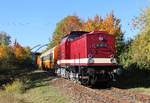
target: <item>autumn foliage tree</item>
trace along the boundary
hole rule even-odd
[[[11,41],[10,38],[10,36],[6,33],[0,33],[0,68],[11,68],[17,66],[25,65],[27,64],[31,64],[31,52],[29,48],[22,47],[19,43],[15,42],[13,46],[9,45]]]
[[[68,16],[66,17],[58,23],[57,22],[56,28],[54,32],[53,38],[52,41],[52,45],[56,45],[59,44],[63,36],[67,35],[68,34],[72,31],[77,31],[81,29],[82,25],[82,23],[80,19],[78,18],[80,17],[74,16]]]
[[[9,46],[4,45],[0,45],[0,67],[3,66],[4,67],[5,66],[9,66],[9,64],[14,64],[15,56],[11,47]]]
[[[11,46],[9,46],[11,42],[10,37],[6,32],[0,32],[0,67],[10,66],[7,64],[13,64],[13,61],[15,57],[12,49]]]
[[[120,36],[121,32],[122,34],[120,23],[120,19],[116,18],[113,13],[109,13],[111,14],[107,15],[107,17],[103,19],[102,17],[97,15],[92,19],[88,19],[88,21],[84,22],[83,25],[82,30],[88,31],[90,31],[88,32],[97,30],[102,31],[107,31],[109,34],[117,36]]]
[[[95,31],[101,30],[99,31],[104,30],[103,27],[104,29],[103,24],[103,20],[101,16],[96,15],[94,18],[95,19],[88,19],[88,21],[83,22],[82,26],[82,30],[86,31],[90,31],[88,32],[92,31],[97,30]]]
[[[14,55],[15,53],[16,60],[18,63],[23,64],[24,63],[25,64],[29,62],[30,60],[31,62],[31,53],[29,49],[27,48],[22,47],[19,43],[15,43],[13,47]]]

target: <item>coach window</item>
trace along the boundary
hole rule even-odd
[[[44,56],[43,59],[44,62],[46,60],[46,56]]]
[[[49,57],[50,57],[50,61],[53,62],[53,54],[50,54]]]

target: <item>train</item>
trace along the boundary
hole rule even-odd
[[[116,41],[115,36],[111,35],[105,31],[94,31],[90,32],[82,31],[73,31],[70,33],[63,37],[59,45],[57,45],[54,47],[41,54],[37,59],[37,65],[44,70],[50,70],[54,71],[57,75],[67,79],[73,80],[80,83],[84,85],[93,85],[97,83],[98,82],[108,82],[115,81],[118,76],[120,73],[120,69],[117,62],[116,55],[117,54],[116,49]]]

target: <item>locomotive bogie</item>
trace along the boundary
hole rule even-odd
[[[92,67],[94,66],[90,67],[89,66],[85,67],[79,67],[75,66],[77,67],[71,67],[61,68],[57,69],[57,75],[58,73],[60,77],[61,75],[61,77],[69,79],[82,84],[85,85],[93,85],[97,83],[98,82],[103,82],[107,81],[108,82],[115,81],[116,78],[114,77],[117,75],[115,71],[117,69],[114,67]]]

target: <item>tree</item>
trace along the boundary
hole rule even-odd
[[[125,68],[129,68],[130,65],[134,64],[132,61],[132,54],[131,45],[133,44],[134,40],[133,39],[129,39],[129,40],[125,42],[124,46],[124,50],[123,51],[119,57],[120,58],[120,62],[123,66]]]
[[[0,65],[1,67],[5,65],[5,67],[10,65],[11,63],[11,65],[14,64],[15,58],[14,52],[13,51],[11,47],[9,46],[4,45],[0,45]]]
[[[150,27],[149,29],[150,25],[150,7],[141,12],[141,13],[139,17],[135,17],[133,20],[132,24],[135,30],[136,29],[140,29],[142,31],[149,31]]]
[[[128,50],[128,52],[126,52],[126,55],[122,56],[122,60],[125,60],[121,62],[123,63],[122,64],[126,66],[127,67],[128,67],[133,64],[137,66],[135,67],[141,69],[146,69],[150,70],[150,8],[147,9],[143,12],[142,13],[140,16],[136,18],[133,22],[134,25],[133,26],[138,29],[140,29],[140,31],[134,40],[131,44],[131,45]]]
[[[15,43],[13,47],[13,49],[16,59],[17,62],[20,63],[26,64],[28,60],[29,62],[31,59],[31,52],[29,48],[25,48],[20,45],[19,43]]]
[[[144,68],[149,68],[150,66],[150,37],[149,33],[150,35],[150,30],[147,32],[143,32],[136,38],[131,47],[132,47],[131,52],[132,50],[132,58],[133,62],[136,62],[139,67]]]
[[[5,32],[0,32],[0,66],[3,67],[5,65],[9,66],[9,64],[13,64],[14,56],[14,54],[12,48],[8,45],[11,43],[10,36]]]
[[[101,16],[96,15],[94,18],[95,19],[88,19],[88,21],[84,22],[82,26],[82,30],[86,31],[90,31],[88,32],[97,30],[102,31],[107,31],[109,34],[117,36],[121,36],[119,35],[122,34],[120,22],[120,19],[119,19],[115,17],[113,12],[108,15],[107,16],[107,17],[103,19]]]
[[[80,19],[78,18],[80,17],[74,16],[68,16],[66,17],[58,23],[57,22],[56,28],[54,32],[53,39],[51,45],[55,45],[59,44],[63,36],[67,35],[68,34],[72,31],[77,31],[81,29],[82,23]]]
[[[140,29],[139,35],[136,38],[132,45],[132,50],[133,54],[132,59],[134,63],[135,61],[140,68],[149,69],[150,65],[150,8],[148,8],[144,10],[139,17],[136,18],[134,23],[136,23],[136,25],[133,25],[137,28]]]
[[[102,17],[97,15],[93,18],[95,19],[88,19],[88,21],[84,22],[82,25],[82,30],[85,31],[89,31],[90,32],[96,30],[104,30],[103,23],[103,19],[101,18]]]
[[[5,32],[0,32],[0,45],[9,45],[11,42],[10,38],[12,38]]]

